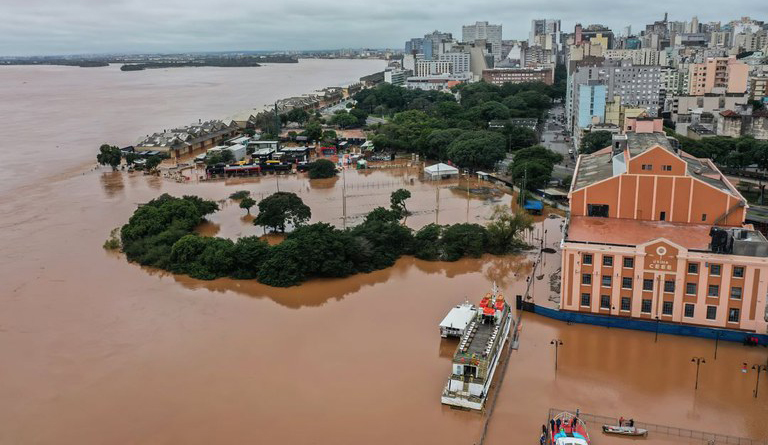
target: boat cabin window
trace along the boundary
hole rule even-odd
[[[472,378],[477,377],[477,366],[465,365],[463,366],[464,376],[474,377]]]

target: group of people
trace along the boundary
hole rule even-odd
[[[634,427],[634,420],[632,419],[624,419],[623,416],[619,418],[619,426],[623,426]]]
[[[559,433],[561,428],[566,428],[566,432],[571,431],[571,432],[576,428],[578,421],[578,417],[574,416],[569,421],[563,422],[560,418],[554,419],[550,419],[550,430],[555,434]],[[547,426],[542,424],[542,433],[540,437],[540,444],[545,445],[547,442]]]

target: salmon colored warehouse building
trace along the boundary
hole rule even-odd
[[[570,191],[570,217],[564,228],[561,301],[560,310],[766,333],[766,294],[768,290],[768,242],[764,236],[744,224],[747,207],[746,200],[710,160],[696,158],[680,150],[677,141],[658,131],[659,125],[643,125],[639,121],[634,130],[614,137],[612,146],[578,159]]]

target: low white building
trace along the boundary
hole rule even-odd
[[[424,168],[424,175],[427,179],[434,180],[445,179],[459,176],[459,169],[444,163],[439,163]]]

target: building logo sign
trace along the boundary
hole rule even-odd
[[[645,269],[655,271],[675,272],[677,268],[677,258],[678,250],[671,245],[661,242],[646,246],[646,254]]]

